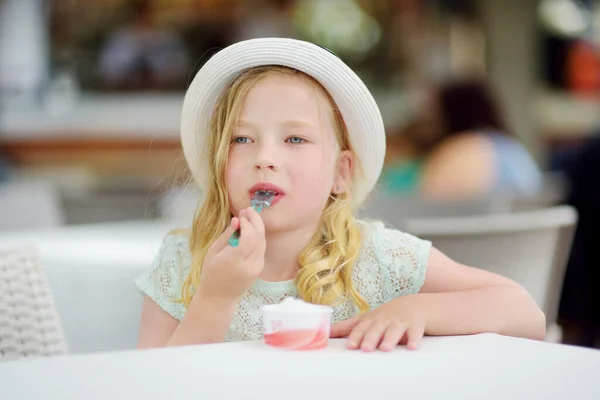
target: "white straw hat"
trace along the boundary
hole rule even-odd
[[[242,72],[253,67],[271,65],[287,66],[306,73],[318,81],[329,93],[336,103],[346,125],[352,146],[362,166],[363,178],[358,177],[353,188],[352,199],[353,207],[358,208],[376,184],[382,169],[385,153],[385,131],[380,111],[372,95],[358,76],[340,59],[329,51],[317,45],[303,41],[285,38],[261,38],[239,42],[223,49],[210,58],[197,73],[185,95],[181,118],[181,141],[184,154],[197,185],[201,190],[207,185],[208,157],[206,153],[205,139],[209,132],[209,123],[217,101],[225,88]]]

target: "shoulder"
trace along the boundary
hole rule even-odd
[[[178,277],[183,280],[189,271],[191,264],[191,253],[189,247],[189,235],[184,231],[172,231],[164,238],[154,262],[154,271],[156,274],[167,275],[174,277]]]
[[[384,302],[401,295],[417,293],[420,289],[424,282],[431,248],[431,243],[408,233],[395,229],[388,228],[381,222],[359,221],[362,237],[362,245],[356,272],[361,280],[379,281],[378,286],[384,289],[388,293]]]
[[[427,156],[427,165],[435,165],[443,162],[446,163],[450,162],[459,165],[464,164],[459,161],[464,160],[464,157],[455,157],[459,154],[468,158],[466,160],[484,160],[494,151],[494,147],[486,135],[478,132],[465,132],[451,137],[443,141]]]
[[[485,135],[476,133],[465,133],[447,139],[434,149],[425,159],[422,168],[422,180],[421,185],[424,193],[434,195],[463,195],[479,194],[488,192],[493,183],[495,171],[495,153],[493,144]],[[470,179],[463,179],[467,174]]]
[[[159,250],[160,254],[168,256],[179,255],[189,255],[189,232],[182,230],[173,230],[163,238],[163,241]]]
[[[431,245],[429,241],[423,240],[409,233],[388,227],[381,221],[359,221],[363,243],[363,249],[368,249],[381,256],[390,256],[388,257],[379,257],[380,261],[385,261],[394,262],[406,257],[413,258],[416,254],[427,256]]]
[[[157,252],[153,264],[148,270],[135,279],[135,284],[140,291],[148,296],[163,309],[176,318],[181,319],[185,311],[184,307],[180,302],[182,286],[189,272],[191,265],[191,253],[189,249],[189,236],[183,231],[174,231],[166,236]]]
[[[189,235],[184,231],[172,231],[164,237],[160,246],[157,250],[155,258],[153,263],[155,268],[167,264],[172,267],[174,266],[185,269],[186,265],[191,258],[191,253],[189,247]]]
[[[377,220],[359,220],[358,222],[364,243],[371,245],[376,245],[380,247],[403,247],[408,246],[416,242],[425,242],[417,237],[407,232],[402,231],[385,225],[384,222]]]

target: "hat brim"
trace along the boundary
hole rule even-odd
[[[183,104],[181,119],[181,143],[186,160],[196,183],[201,190],[207,183],[208,158],[206,154],[205,138],[209,133],[209,123],[214,111],[217,100],[225,89],[240,73],[253,67],[269,65],[278,65],[293,68],[309,75],[318,81],[329,93],[336,103],[345,123],[351,144],[359,160],[362,170],[362,176],[355,181],[352,190],[352,204],[357,208],[365,199],[376,183],[383,167],[386,143],[384,126],[380,111],[372,95],[359,77],[340,59],[328,50],[311,43],[295,39],[281,38],[261,38],[239,42],[223,49],[210,58],[197,73],[186,93]]]

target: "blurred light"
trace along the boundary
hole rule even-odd
[[[381,38],[381,29],[376,20],[366,13],[352,0],[306,0],[298,4],[294,16],[294,21],[298,29],[319,44],[340,55],[359,58],[363,56],[375,46]]]
[[[546,29],[550,30],[556,34],[567,37],[579,37],[586,34],[591,25],[591,13],[585,6],[578,2],[573,0],[541,0],[538,11],[539,17]]]

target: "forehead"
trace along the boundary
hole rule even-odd
[[[291,114],[315,117],[331,114],[331,105],[326,95],[318,85],[307,78],[299,75],[285,75],[273,74],[263,78],[254,85],[246,97],[242,109],[242,115],[256,111],[262,111],[274,116],[283,114],[287,115]]]

